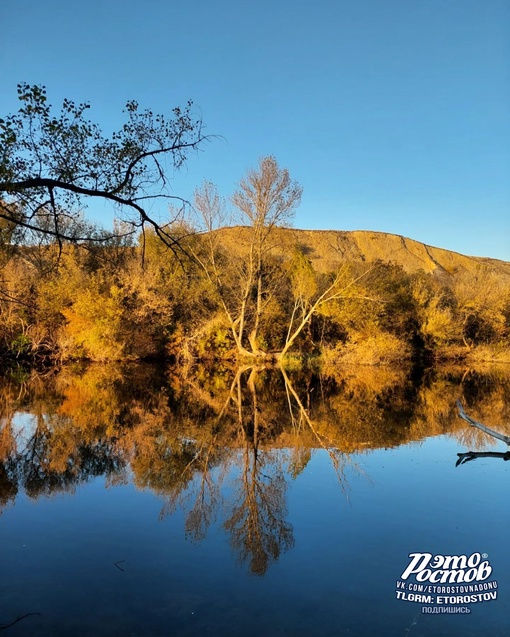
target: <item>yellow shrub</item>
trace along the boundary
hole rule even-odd
[[[388,364],[406,360],[410,357],[410,349],[407,344],[395,336],[385,332],[379,332],[378,334],[366,336],[359,334],[353,337],[351,341],[330,351],[327,357],[336,359],[337,363],[368,365],[373,365]]]
[[[467,358],[471,361],[476,362],[510,363],[510,344],[506,342],[502,342],[495,344],[481,345],[477,346],[468,352]]]
[[[120,291],[112,285],[108,295],[99,293],[95,290],[87,288],[80,293],[71,307],[62,310],[67,322],[62,334],[61,343],[66,344],[70,351],[72,356],[80,355],[98,361],[122,359],[125,345],[121,339],[121,332],[123,308],[120,303]]]

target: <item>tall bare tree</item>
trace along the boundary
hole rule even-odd
[[[201,216],[205,247],[201,256],[196,255],[214,288],[231,330],[238,352],[244,356],[260,356],[264,355],[259,343],[259,330],[267,303],[272,296],[272,274],[268,257],[275,246],[274,237],[276,228],[288,225],[301,198],[302,188],[291,178],[287,169],[280,167],[274,157],[270,156],[261,159],[257,168],[249,171],[241,181],[231,200],[238,212],[229,221],[248,228],[248,244],[244,253],[238,260],[222,258],[220,236],[216,231],[226,223],[225,206],[213,185],[206,182],[195,194],[195,207]]]
[[[288,225],[293,216],[295,209],[301,201],[302,187],[292,180],[287,169],[280,167],[272,155],[261,159],[257,168],[249,170],[247,176],[240,181],[238,190],[233,194],[232,201],[252,230],[252,236],[249,254],[248,271],[248,279],[251,287],[255,287],[255,302],[254,319],[248,338],[252,353],[261,354],[258,342],[258,335],[263,309],[264,283],[263,273],[265,258],[273,247],[271,237],[275,227]]]

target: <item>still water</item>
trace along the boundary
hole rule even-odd
[[[419,374],[403,369],[337,369],[324,374],[248,368],[185,371],[139,367],[119,369],[91,367],[43,377],[36,375],[2,379],[0,390],[0,631],[15,636],[261,636],[276,637],[509,635],[510,570],[507,447],[457,417],[455,402],[459,397],[470,415],[503,433],[510,434],[510,370],[441,369]],[[426,602],[409,600],[411,588],[396,590],[412,553],[451,556],[480,554],[493,570],[487,581],[497,582],[496,600],[441,605],[464,609],[458,613],[421,612],[439,608],[435,591]],[[497,454],[466,457],[457,456],[468,451]]]

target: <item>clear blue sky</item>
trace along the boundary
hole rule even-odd
[[[510,259],[510,3],[506,0],[265,0],[246,2],[239,0],[89,0],[83,3],[58,0],[1,0],[0,5],[0,115],[17,110],[16,84],[21,81],[46,84],[51,102],[58,107],[63,97],[92,103],[91,115],[107,130],[117,127],[126,99],[136,99],[144,106],[163,113],[191,98],[200,110],[209,134],[223,136],[207,145],[204,152],[188,161],[187,170],[174,180],[175,193],[188,198],[205,177],[217,184],[223,195],[229,195],[242,175],[264,155],[273,154],[304,187],[303,200],[295,219],[295,227],[327,229],[365,229],[391,232],[464,253]]]

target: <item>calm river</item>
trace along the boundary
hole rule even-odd
[[[326,374],[248,368],[188,371],[140,366],[121,368],[92,366],[44,376],[17,373],[0,380],[0,629],[10,636],[174,637],[493,636],[510,635],[509,465],[506,446],[459,419],[455,403],[460,397],[468,414],[503,433],[510,434],[510,369],[437,369],[418,374],[405,369],[338,369]]]

